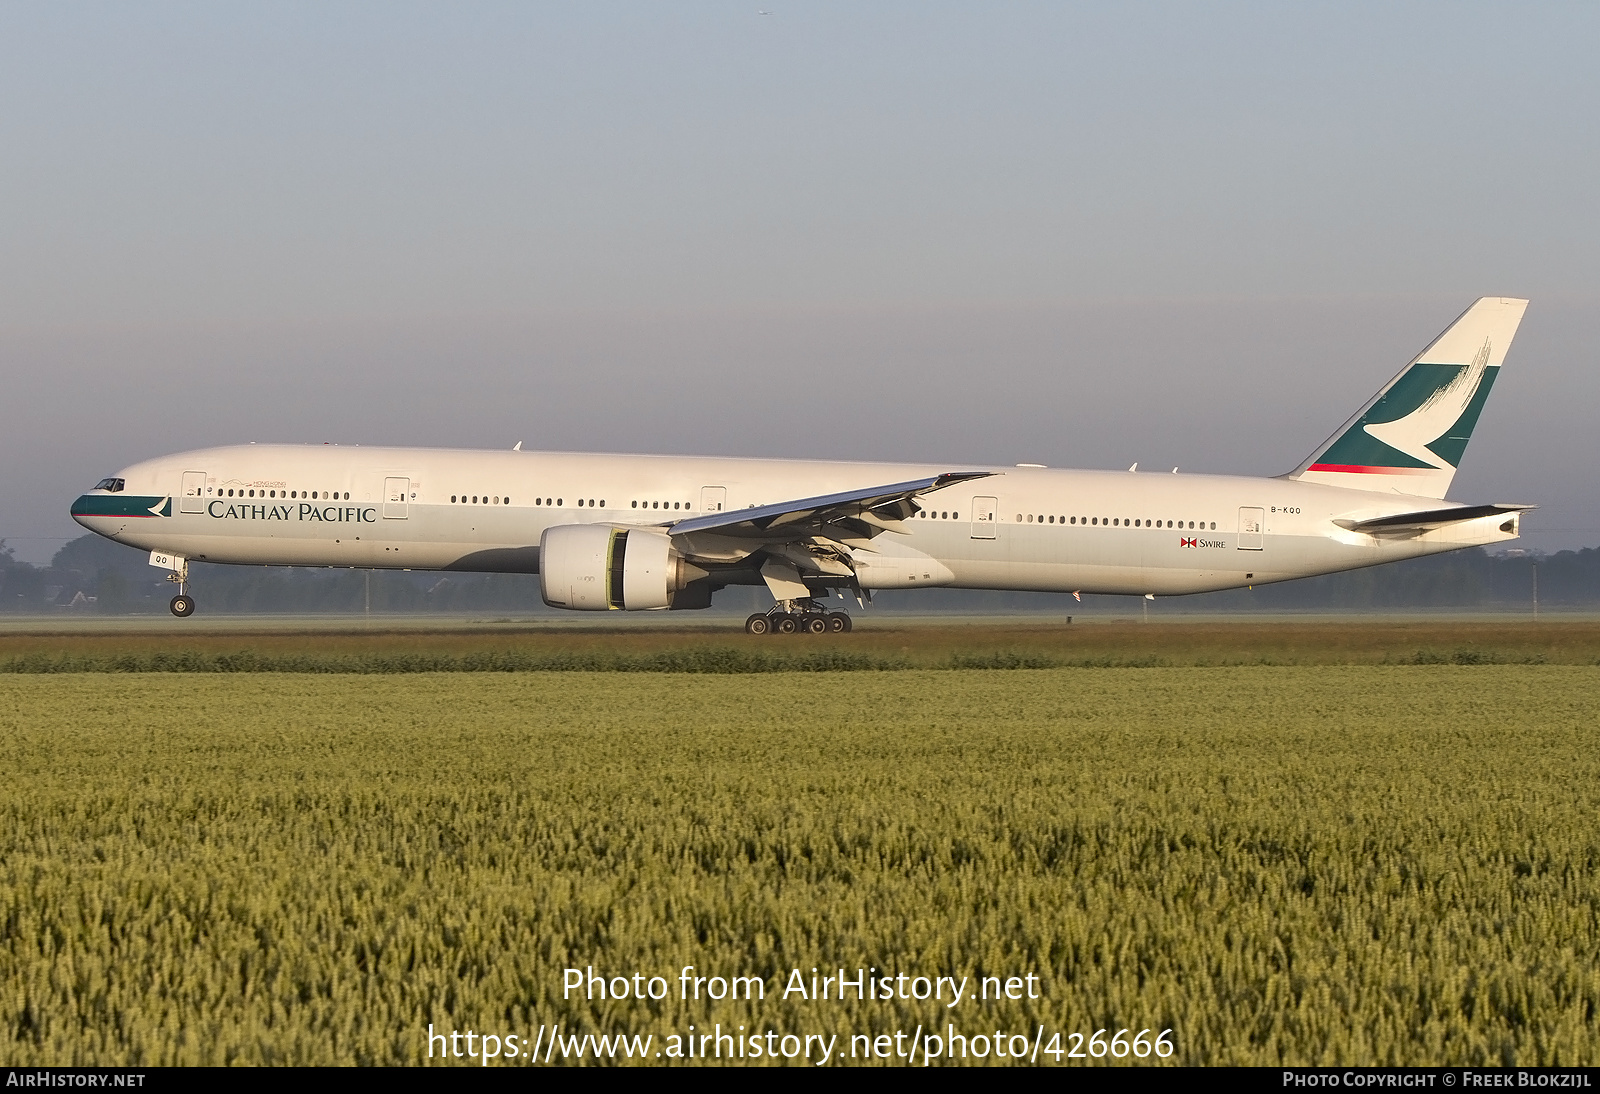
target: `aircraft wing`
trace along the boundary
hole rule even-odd
[[[951,472],[930,478],[717,513],[680,521],[669,528],[673,536],[713,532],[719,535],[770,542],[789,542],[815,535],[841,532],[853,538],[870,538],[913,515],[912,498],[961,482],[990,475],[994,472]]]
[[[815,594],[806,581],[852,585],[860,596],[870,596],[861,586],[853,550],[872,550],[870,540],[886,531],[895,531],[918,510],[914,498],[958,483],[991,475],[995,472],[951,472],[929,478],[710,514],[683,520],[667,527],[675,548],[688,560],[706,564],[759,565],[762,579],[778,600],[802,599]]]
[[[1416,534],[1452,524],[1494,515],[1511,515],[1532,510],[1538,506],[1521,504],[1489,504],[1473,506],[1462,506],[1406,513],[1357,521],[1340,519],[1333,522],[1347,530],[1371,534],[1396,533],[1409,533]]]

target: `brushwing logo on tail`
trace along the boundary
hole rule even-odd
[[[1473,361],[1456,376],[1437,389],[1414,411],[1404,417],[1388,422],[1364,423],[1365,431],[1385,444],[1437,469],[1453,468],[1460,456],[1448,461],[1430,447],[1445,436],[1465,416],[1487,373],[1492,344],[1486,339]],[[1463,433],[1469,434],[1476,419],[1475,413]]]
[[[1352,473],[1425,474],[1434,471],[1453,471],[1459,462],[1499,368],[1490,364],[1492,344],[1487,338],[1468,365],[1421,363],[1412,366],[1362,417],[1335,442],[1309,470]]]

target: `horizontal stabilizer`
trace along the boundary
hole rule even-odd
[[[1405,513],[1358,521],[1338,519],[1333,522],[1346,530],[1371,534],[1421,532],[1488,516],[1511,515],[1533,510],[1538,506],[1519,504],[1489,504],[1473,506],[1462,506],[1433,510]]]

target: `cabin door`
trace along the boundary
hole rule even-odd
[[[721,512],[725,510],[727,489],[723,487],[706,486],[701,488],[700,497],[700,510],[702,514],[707,514]]]
[[[386,477],[385,484],[382,516],[386,519],[408,519],[409,477]]]
[[[974,497],[972,501],[972,528],[971,539],[995,539],[997,535],[997,522],[998,500],[993,497]]]
[[[204,495],[205,491],[206,473],[202,471],[187,471],[182,474],[181,486],[180,513],[201,513],[205,511]]]
[[[1239,533],[1238,550],[1262,550],[1264,546],[1264,509],[1259,507],[1240,507],[1239,512]]]

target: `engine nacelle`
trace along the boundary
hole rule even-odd
[[[675,593],[707,573],[682,559],[672,549],[670,535],[651,529],[629,529],[597,524],[556,526],[546,529],[541,537],[539,565],[542,598],[547,605],[574,610],[649,610],[670,608]]]

